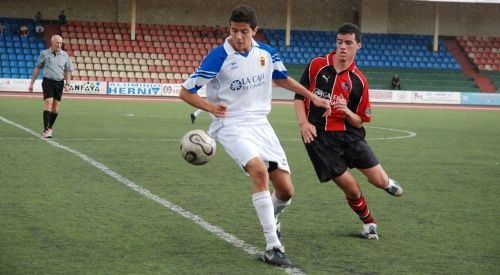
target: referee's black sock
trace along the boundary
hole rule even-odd
[[[50,111],[44,110],[43,113],[43,120],[44,130],[46,130],[50,127],[51,113]]]
[[[52,128],[58,115],[58,113],[51,112],[50,115],[49,129],[50,128]]]

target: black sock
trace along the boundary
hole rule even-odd
[[[44,110],[43,113],[43,120],[44,130],[47,130],[49,128],[51,113],[52,112]]]
[[[51,111],[50,116],[49,128],[52,128],[58,115],[58,113],[54,113],[52,112]]]

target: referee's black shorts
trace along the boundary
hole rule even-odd
[[[326,182],[331,180],[335,177],[342,175],[348,168],[353,168],[366,169],[371,168],[379,164],[379,162],[372,150],[364,139],[360,139],[355,141],[344,141],[335,136],[335,132],[318,131],[317,136],[314,141],[305,145],[306,149],[311,160],[317,175],[320,182]]]
[[[61,101],[63,91],[64,87],[64,80],[58,81],[47,78],[44,77],[42,83],[43,96],[44,100],[48,98],[53,98],[54,100]]]

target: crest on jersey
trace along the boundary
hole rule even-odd
[[[262,66],[263,68],[266,64],[266,61],[264,56],[260,56],[259,60],[261,68]]]
[[[341,86],[342,90],[347,91],[349,91],[351,87],[350,88],[350,83],[346,81],[342,81],[341,84]]]

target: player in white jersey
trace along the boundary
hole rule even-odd
[[[267,116],[271,109],[273,79],[277,85],[304,96],[310,100],[317,106],[325,109],[325,116],[330,113],[329,102],[316,96],[287,75],[285,67],[273,48],[265,44],[255,41],[253,37],[257,31],[257,22],[255,12],[250,6],[242,5],[233,9],[230,19],[230,35],[223,44],[211,51],[194,74],[182,84],[180,98],[194,107],[208,111],[213,119],[208,132],[220,142],[228,153],[251,179],[253,186],[252,201],[263,230],[266,242],[266,251],[262,256],[265,262],[285,267],[292,267],[291,262],[286,258],[280,238],[280,225],[277,218],[290,203],[294,190],[290,175],[290,171],[285,154],[273,129],[268,121]],[[196,92],[206,84],[207,99],[199,96]],[[269,179],[275,188],[272,196],[269,190]]]

